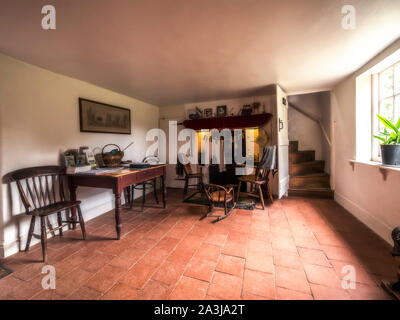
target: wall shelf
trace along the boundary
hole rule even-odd
[[[216,129],[220,130],[225,128],[230,129],[239,129],[259,127],[263,126],[269,122],[272,118],[272,114],[268,113],[264,113],[262,114],[251,115],[245,116],[233,116],[213,118],[204,118],[200,119],[188,120],[183,121],[183,125],[187,128],[190,128],[194,130],[209,129]]]

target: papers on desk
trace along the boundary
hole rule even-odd
[[[121,169],[113,170],[109,172],[98,173],[98,175],[109,175],[114,176],[128,173],[132,171],[132,170],[125,168],[119,168]]]
[[[84,172],[67,172],[68,174],[85,175],[100,175],[115,176],[123,174],[126,174],[135,171],[145,170],[150,168],[135,168],[135,169],[124,166],[120,166],[122,167],[112,168],[99,168],[88,170]]]
[[[126,168],[122,167],[119,167],[115,168],[101,168],[93,169],[88,171],[82,172],[78,172],[74,174],[83,174],[88,175],[86,174],[92,175],[111,174],[118,174],[122,173],[119,171],[123,171],[127,170]]]
[[[85,172],[92,171],[91,169],[92,169],[91,165],[87,165],[83,166],[68,166],[66,169],[66,173],[69,174],[74,174],[81,173]]]

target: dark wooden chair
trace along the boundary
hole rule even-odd
[[[240,194],[244,194],[251,197],[255,197],[259,199],[261,203],[263,210],[265,207],[264,202],[264,198],[262,188],[266,188],[266,190],[269,196],[270,201],[273,202],[273,198],[269,181],[269,176],[271,172],[274,176],[277,171],[276,169],[272,170],[268,170],[257,167],[254,175],[242,176],[238,178],[239,182],[238,184],[237,201],[238,201]],[[240,192],[242,183],[250,184],[250,192]]]
[[[27,215],[31,216],[31,220],[25,249],[26,253],[29,249],[35,226],[36,218],[40,219],[41,232],[40,236],[42,249],[43,261],[46,262],[47,232],[54,233],[57,229],[62,237],[62,228],[66,226],[75,225],[75,221],[66,214],[66,220],[62,219],[62,211],[66,211],[76,207],[78,213],[79,221],[81,227],[83,239],[87,238],[86,237],[84,222],[80,206],[81,201],[68,201],[65,196],[64,191],[64,183],[65,169],[59,166],[44,166],[40,167],[34,167],[17,170],[9,174],[10,181],[15,181]],[[51,214],[57,214],[58,227],[53,228],[48,218]],[[49,231],[46,230],[46,221],[49,228]]]
[[[188,191],[188,188],[192,186],[196,186],[197,190],[198,191],[202,192],[203,190],[203,178],[202,167],[200,167],[200,172],[193,173],[190,163],[183,165],[184,174],[185,174],[184,178],[185,182],[183,194],[183,196],[184,200],[186,196]],[[196,180],[196,184],[189,184],[191,180]]]
[[[220,216],[215,216],[218,218],[212,221],[214,223],[224,219],[229,216],[235,205],[235,201],[234,186],[229,186],[225,187],[220,185],[210,184],[204,186],[204,191],[209,202],[209,212],[204,215],[199,219],[201,220],[207,217],[210,217],[216,204],[223,204],[224,211],[224,215]],[[230,208],[227,206],[231,204]]]
[[[159,204],[159,201],[157,193],[157,178],[153,179],[140,184],[134,185],[131,186],[130,207],[131,208],[133,207],[134,197],[134,191],[137,190],[142,190],[142,198],[141,208],[142,212],[144,209],[146,198],[146,187],[151,188],[153,188],[154,196],[157,204]],[[159,164],[159,160],[157,157],[149,156],[144,158],[142,162],[152,164],[152,165]]]

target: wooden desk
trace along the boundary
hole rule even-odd
[[[118,241],[120,239],[121,229],[121,221],[120,216],[121,208],[121,194],[125,188],[130,188],[131,185],[141,183],[161,176],[163,195],[163,207],[166,208],[166,186],[165,182],[166,178],[166,164],[162,165],[156,165],[146,169],[139,170],[131,169],[127,172],[115,174],[111,173],[96,174],[82,173],[68,175],[68,182],[71,200],[76,200],[76,190],[78,186],[112,189],[115,197],[115,217],[117,237]],[[76,210],[72,209],[72,216],[75,227],[76,215]],[[128,192],[128,201],[130,196],[130,192]]]

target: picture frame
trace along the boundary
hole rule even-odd
[[[209,118],[213,117],[213,109],[211,108],[206,108],[203,110],[204,118]]]
[[[227,114],[227,106],[225,105],[221,105],[223,106],[217,106],[217,112],[216,110],[217,117],[225,117]]]
[[[86,155],[84,154],[79,154],[77,157],[76,162],[76,166],[82,166],[86,165]]]
[[[66,167],[70,166],[74,166],[76,165],[75,160],[75,159],[74,155],[64,155],[65,165]]]
[[[96,168],[97,166],[94,154],[92,151],[86,151],[85,154],[86,158],[86,162],[90,165],[91,165],[92,168]]]
[[[120,107],[83,98],[79,98],[79,110],[80,128],[80,132],[104,133],[123,134],[131,134],[131,109]]]

